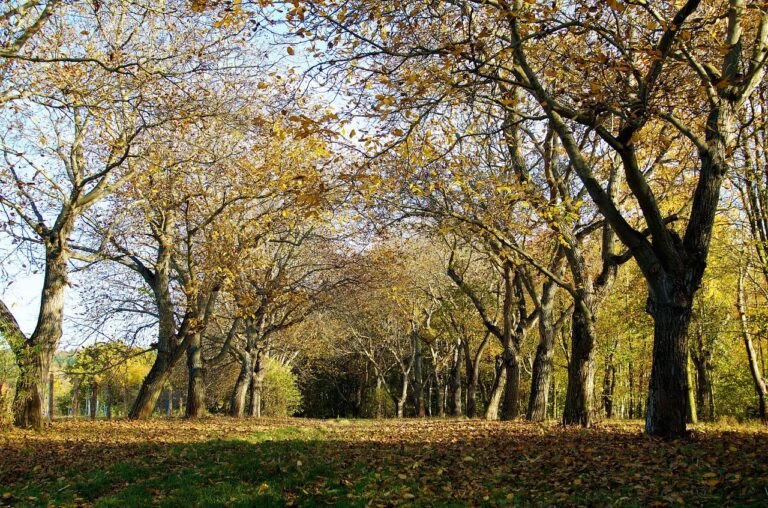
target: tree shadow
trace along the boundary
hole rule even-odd
[[[587,430],[520,424],[493,424],[455,421],[430,424],[413,421],[342,426],[282,427],[262,432],[247,432],[235,439],[213,439],[201,442],[154,442],[149,434],[144,441],[126,443],[46,438],[4,440],[0,467],[1,503],[6,505],[193,506],[298,506],[333,505],[352,506],[409,504],[424,505],[657,505],[690,504],[710,506],[735,505],[765,505],[768,501],[768,439],[765,433],[697,433],[689,441],[669,443],[646,439],[637,429],[603,428]]]

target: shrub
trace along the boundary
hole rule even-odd
[[[301,392],[298,387],[296,377],[290,368],[266,357],[265,374],[263,383],[262,396],[263,409],[262,414],[266,416],[281,417],[292,416],[301,410],[302,402]]]

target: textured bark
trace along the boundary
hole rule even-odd
[[[412,336],[415,357],[414,362],[414,397],[416,412],[416,416],[421,418],[426,416],[426,412],[423,394],[423,361],[421,340],[415,331]]]
[[[467,379],[467,397],[466,412],[468,418],[474,418],[478,415],[477,406],[477,391],[479,380],[481,359],[484,352],[489,344],[491,333],[487,331],[473,358],[470,351],[470,344],[468,339],[463,340],[462,343],[464,350],[465,368],[465,372]]]
[[[461,374],[462,352],[461,344],[457,342],[454,352],[454,356],[452,364],[450,379],[450,407],[451,415],[457,417],[462,415],[462,385]]]
[[[246,402],[249,385],[250,374],[252,370],[252,364],[250,355],[246,354],[241,358],[240,372],[236,381],[230,401],[230,415],[236,417],[243,417],[245,413]]]
[[[145,378],[134,402],[129,414],[129,418],[134,419],[146,419],[151,416],[164,387],[167,383],[173,367],[178,360],[178,355],[171,355],[167,352],[159,351],[150,371]]]
[[[594,380],[594,356],[595,338],[590,317],[585,315],[581,307],[576,304],[572,317],[572,332],[571,355],[568,371],[568,383],[566,391],[566,398],[562,421],[567,425],[581,425],[588,428],[592,425],[594,416],[593,402]]]
[[[614,364],[613,354],[610,354],[606,361],[603,379],[603,388],[602,395],[605,417],[609,419],[613,417],[614,405],[613,396],[614,398],[616,375],[616,368]]]
[[[443,382],[442,377],[438,377],[436,373],[435,377],[435,381],[437,396],[437,416],[442,418],[446,416],[446,384]]]
[[[198,332],[193,335],[186,350],[187,354],[188,382],[186,414],[187,418],[195,418],[204,416],[206,411],[205,404],[205,387],[204,370],[202,354],[202,334]]]
[[[545,285],[542,293],[539,311],[539,334],[540,338],[535,357],[532,372],[531,388],[526,418],[531,421],[545,421],[550,381],[552,376],[552,364],[554,355],[555,339],[556,333],[554,319],[554,293],[555,285],[549,280]]]
[[[501,414],[501,420],[512,420],[520,417],[520,398],[521,358],[517,351],[508,351],[508,357],[504,359],[504,367],[506,371],[504,394],[502,405]]]
[[[737,303],[740,320],[742,338],[746,349],[749,366],[758,400],[758,415],[763,422],[768,423],[768,416],[766,407],[768,396],[768,385],[762,375],[762,370],[758,362],[757,356],[753,344],[746,311],[746,302],[744,290],[744,274],[740,272],[738,282],[738,288]]]
[[[653,310],[654,324],[654,341],[648,401],[646,409],[646,432],[651,435],[670,439],[684,436],[686,432],[686,422],[688,410],[688,384],[687,369],[688,347],[688,328],[691,317],[691,307],[662,305],[657,304]]]
[[[73,419],[77,419],[79,411],[79,377],[74,377],[73,382],[72,408],[72,415]]]
[[[506,379],[507,371],[502,362],[498,361],[495,369],[496,373],[487,408],[486,407],[485,418],[487,420],[497,420],[499,417],[499,411],[505,385],[506,385]]]
[[[94,380],[91,387],[90,412],[90,416],[91,420],[95,420],[97,416],[98,406],[99,384]]]
[[[66,252],[66,237],[72,229],[69,221],[62,229],[45,237],[46,255],[45,266],[46,266],[38,318],[34,333],[22,344],[11,344],[16,356],[19,373],[13,405],[14,424],[21,427],[43,428],[43,398],[44,386],[48,380],[49,369],[62,335],[65,290],[67,282],[67,268],[68,256]]]
[[[697,338],[698,344],[696,350],[691,356],[695,371],[696,383],[696,405],[699,412],[699,416],[704,420],[713,421],[715,416],[714,409],[714,394],[712,384],[711,374],[713,368],[711,351],[704,347],[702,335],[698,333]]]
[[[249,406],[249,415],[252,417],[261,417],[262,409],[262,394],[263,382],[265,374],[264,357],[264,352],[261,350],[257,350],[253,362],[253,371],[250,380],[250,392],[251,394]]]

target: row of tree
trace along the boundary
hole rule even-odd
[[[0,305],[0,325],[19,366],[13,409],[17,425],[41,427],[44,384],[63,333],[65,293],[73,268],[85,291],[83,326],[100,335],[152,342],[155,358],[129,414],[136,419],[150,416],[176,364],[187,359],[187,417],[205,413],[207,376],[225,363],[239,371],[227,406],[233,415],[259,412],[265,357],[295,365],[303,386],[338,410],[341,401],[323,390],[334,389],[358,414],[372,393],[379,414],[385,392],[401,417],[410,402],[416,415],[466,412],[469,416],[544,419],[552,396],[556,350],[566,336],[563,423],[590,426],[595,418],[596,392],[607,415],[612,415],[617,371],[629,372],[629,416],[645,415],[648,434],[670,438],[683,436],[697,400],[714,416],[713,342],[736,325],[762,418],[766,419],[766,387],[759,312],[768,282],[766,188],[765,69],[768,58],[768,11],[746,0],[669,2],[575,1],[540,4],[525,1],[377,2],[342,0],[243,3],[221,2],[72,2],[12,1],[1,15],[2,193],[9,279],[24,258],[45,269],[37,326],[25,336],[6,304]],[[642,299],[653,326],[634,316],[628,333],[618,333],[622,294],[627,311]],[[717,262],[734,280],[706,274],[714,237],[722,250]],[[645,335],[652,335],[646,357],[636,350],[620,360]],[[710,278],[721,298],[702,297],[701,286]],[[595,386],[598,351],[605,365],[601,388]],[[634,284],[615,287],[622,276]],[[404,239],[393,249],[391,235]]]

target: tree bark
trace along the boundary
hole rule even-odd
[[[614,364],[613,354],[610,354],[606,361],[603,382],[603,389],[602,396],[605,415],[606,419],[611,419],[613,417],[614,405],[615,379],[616,381],[616,368]]]
[[[487,420],[497,420],[499,416],[499,410],[506,381],[507,370],[506,369],[501,361],[497,361],[496,370],[495,368],[496,373],[487,408],[486,407],[485,418]]]
[[[688,347],[688,328],[691,318],[691,310],[690,305],[685,306],[663,305],[656,302],[652,311],[654,319],[654,340],[648,401],[646,407],[646,432],[650,435],[669,439],[681,437],[686,434],[686,422],[688,410],[688,386],[687,369]]]
[[[250,381],[250,389],[251,395],[249,409],[249,415],[252,417],[261,417],[262,411],[262,391],[265,372],[263,357],[264,354],[262,350],[257,350],[255,358],[253,362],[253,370]]]
[[[112,396],[109,384],[108,383],[105,387],[104,405],[105,409],[105,415],[108,420],[112,420]]]
[[[594,347],[595,343],[594,334],[590,317],[586,315],[581,305],[576,304],[572,316],[572,334],[571,355],[568,372],[568,380],[565,405],[563,412],[563,425],[581,425],[589,428],[593,422],[594,358]]]
[[[172,355],[163,351],[158,351],[158,355],[149,372],[144,380],[131,409],[129,414],[129,418],[134,419],[146,419],[150,417],[154,411],[158,399],[171,374],[173,367],[178,359],[178,355]]]
[[[92,381],[91,393],[90,412],[90,416],[91,420],[95,420],[97,416],[98,407],[98,403],[99,383],[95,380]]]
[[[426,416],[426,412],[423,394],[423,360],[421,339],[415,331],[413,335],[415,359],[414,360],[414,397],[417,417],[422,418]]]
[[[445,405],[446,407],[446,386],[444,382],[442,382],[442,378],[435,374],[435,381],[437,396],[437,416],[441,418],[446,417]]]
[[[504,367],[506,371],[504,394],[501,413],[501,420],[512,420],[518,418],[520,414],[520,390],[521,368],[520,366],[521,358],[517,351],[512,350],[504,353],[508,356],[504,360]]]
[[[204,371],[202,355],[202,333],[198,332],[193,335],[187,350],[188,385],[187,398],[186,417],[191,418],[196,418],[204,416],[206,411],[205,404],[205,386]]]
[[[73,419],[77,419],[79,410],[79,377],[73,377],[73,385],[72,408],[72,415]]]
[[[554,353],[556,331],[554,325],[554,299],[546,294],[553,292],[546,287],[542,296],[539,314],[539,331],[540,339],[535,356],[532,373],[531,389],[526,417],[529,421],[544,421],[546,417],[546,412],[548,400],[549,387],[552,374],[552,365]],[[550,285],[554,290],[554,284]]]
[[[246,352],[241,359],[241,366],[239,375],[236,381],[230,401],[230,415],[236,417],[243,417],[245,413],[246,402],[249,385],[249,380],[251,376],[252,366],[250,355]]]
[[[451,385],[451,392],[450,407],[451,415],[457,417],[462,416],[462,396],[461,375],[462,351],[461,344],[457,342],[454,352],[454,356],[451,371],[450,383]]]
[[[698,414],[696,402],[696,396],[692,370],[691,365],[690,353],[689,351],[688,360],[686,364],[687,369],[688,397],[688,401],[687,422],[693,424],[698,423]]]
[[[738,288],[737,303],[740,320],[742,338],[746,349],[749,366],[758,400],[758,415],[763,422],[768,423],[768,416],[766,406],[766,402],[768,398],[768,386],[765,379],[762,377],[762,373],[753,344],[746,311],[746,301],[744,289],[744,274],[740,270],[738,282]]]
[[[66,227],[57,233],[52,233],[45,238],[46,251],[45,272],[38,319],[34,332],[23,344],[11,345],[16,355],[19,372],[13,406],[15,426],[41,429],[43,424],[43,388],[48,379],[49,368],[62,335],[65,290],[67,282],[67,258],[65,241],[72,227]]]

